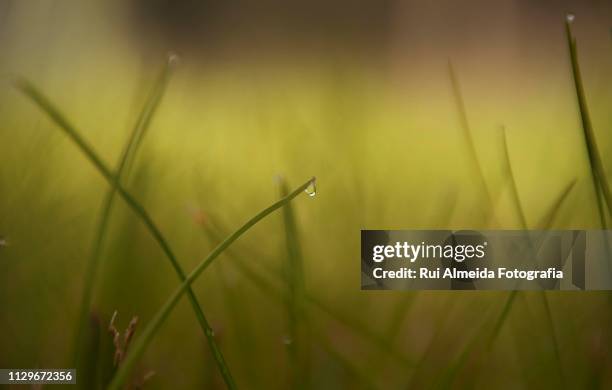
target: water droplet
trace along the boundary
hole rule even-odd
[[[314,177],[310,182],[308,186],[305,190],[305,191],[310,197],[314,197],[316,194],[316,180]]]
[[[2,236],[0,236],[0,247],[4,247],[8,245],[8,242],[6,238]]]
[[[288,346],[292,344],[293,342],[293,340],[288,336],[284,336],[282,340],[283,344]]]
[[[571,13],[568,13],[566,16],[566,18],[567,22],[572,23],[575,19],[575,14]]]
[[[213,329],[209,328],[207,328],[206,331],[206,335],[210,337],[214,337],[215,335],[215,333]]]

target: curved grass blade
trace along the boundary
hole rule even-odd
[[[109,389],[121,389],[125,383],[131,371],[161,326],[168,317],[183,295],[190,290],[190,286],[207,267],[235,241],[261,220],[273,212],[292,200],[306,190],[316,180],[312,178],[306,182],[285,197],[279,200],[257,214],[229,236],[214,249],[210,253],[186,278],[170,297],[149,323],[138,338],[134,340],[132,347],[126,356],[109,387]],[[207,336],[213,339],[212,328]]]
[[[574,15],[570,14],[566,18],[566,34],[571,64],[574,83],[580,115],[591,172],[591,177],[596,198],[602,228],[607,230],[607,218],[612,210],[612,195],[605,171],[602,158],[598,148],[594,131],[586,100],[586,96],[579,65],[576,40],[572,33],[571,25],[575,19]],[[605,201],[608,212],[607,216],[604,208],[603,201]]]
[[[84,333],[87,326],[96,279],[103,248],[116,195],[115,188],[111,187],[106,194],[103,203],[90,258],[86,267],[83,285],[83,292],[75,345],[74,363],[76,368],[80,360],[81,345],[83,341]],[[116,180],[121,182],[128,173],[127,162],[134,157],[161,101],[172,73],[175,62],[174,57],[170,56],[156,82],[152,91],[135,124],[119,158],[115,172]]]
[[[145,209],[122,185],[117,178],[82,137],[76,129],[54,105],[32,84],[22,78],[16,82],[16,87],[41,108],[64,132],[79,148],[96,168],[141,220],[158,243],[164,253],[171,263],[180,280],[185,282],[186,276],[183,270],[168,243]],[[193,291],[187,286],[187,293],[199,323],[202,328],[221,374],[228,388],[236,389],[235,383],[229,369],[221,352],[212,336],[213,332]]]

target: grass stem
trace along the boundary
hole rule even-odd
[[[75,345],[74,361],[75,367],[79,364],[82,343],[84,342],[85,332],[88,326],[93,294],[96,282],[96,277],[100,262],[104,243],[107,233],[116,193],[115,188],[111,186],[105,195],[93,244],[92,252],[86,267],[83,285],[83,293],[81,301],[80,312]],[[163,69],[147,101],[136,122],[120,156],[115,172],[116,180],[121,182],[128,171],[126,164],[136,153],[158,107],[161,101],[172,73],[174,62],[171,56]]]

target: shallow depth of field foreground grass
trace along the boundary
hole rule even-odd
[[[0,10],[0,229],[0,368],[76,368],[81,389],[114,387],[283,389],[288,388],[609,388],[612,384],[612,294],[608,292],[413,292],[360,290],[359,229],[597,229],[610,223],[609,173],[612,166],[612,35],[612,8],[597,2],[574,4],[575,17],[566,18],[567,8],[496,10],[494,5],[469,5],[448,26],[432,8],[414,5],[397,8],[384,38],[366,39],[340,22],[344,44],[335,47],[333,28],[318,38],[307,37],[285,46],[292,31],[272,37],[239,23],[237,37],[219,27],[213,42],[155,35],[164,24],[143,27],[128,17],[140,1],[81,4],[5,1]]]

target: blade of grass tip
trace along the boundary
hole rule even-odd
[[[137,155],[136,151],[141,144],[147,132],[150,125],[167,89],[168,84],[173,74],[173,70],[178,66],[180,59],[176,53],[168,52],[166,63],[159,76],[155,87],[151,93],[150,97],[138,118],[135,129],[139,129],[134,132],[134,142],[132,143],[134,151],[128,152],[124,163],[126,175],[132,172],[132,166]]]
[[[612,196],[601,156],[598,148],[594,131],[586,100],[586,96],[579,65],[576,40],[573,35],[571,27],[575,19],[574,14],[568,14],[565,21],[566,27],[566,34],[574,83],[580,115],[591,172],[591,177],[597,201],[598,209],[602,228],[607,229],[606,215],[601,198],[600,189],[603,194],[604,198],[609,213],[612,207]]]
[[[74,361],[75,365],[79,362],[83,333],[87,326],[91,306],[94,287],[103,247],[116,194],[113,186],[106,193],[101,211],[92,249],[92,253],[87,264],[83,284],[84,288],[81,303],[80,314],[75,345]],[[135,155],[141,142],[162,99],[176,61],[174,56],[170,56],[153,88],[151,93],[136,122],[119,158],[115,172],[115,176],[120,183],[123,179],[125,173],[130,170],[126,166],[127,161]]]
[[[89,144],[84,140],[76,129],[54,105],[32,84],[22,79],[16,82],[16,87],[41,108],[79,148],[102,175],[141,220],[155,239],[170,262],[181,281],[185,281],[186,277],[184,272],[168,243],[157,226],[144,208],[122,185],[117,178],[100,158]],[[233,378],[222,354],[213,337],[213,331],[209,324],[193,291],[188,286],[187,291],[188,297],[207,340],[221,374],[228,388],[232,389],[236,388]]]
[[[494,205],[493,200],[488,188],[482,167],[479,161],[477,152],[470,126],[464,101],[461,91],[459,82],[457,77],[451,60],[449,58],[448,63],[449,74],[454,96],[459,113],[461,126],[463,130],[463,134],[467,143],[469,155],[475,171],[488,204],[490,213],[494,215]]]
[[[507,168],[512,190],[514,203],[521,222],[521,226],[524,231],[528,230],[528,226],[524,210],[521,203],[515,176],[512,167],[507,139],[506,130],[502,127],[502,136],[504,148],[506,166]],[[564,382],[564,376],[561,356],[555,330],[554,323],[546,291],[540,291],[540,295],[544,303],[545,309],[545,315],[551,339],[560,380],[562,385]],[[529,240],[531,248],[530,253],[536,253],[533,243]]]
[[[524,231],[528,229],[528,225],[525,213],[520,200],[518,188],[512,166],[510,158],[508,145],[506,131],[505,127],[502,127],[501,130],[503,146],[505,160],[505,166],[507,170],[507,173],[511,187],[512,198],[515,205],[516,211],[519,217],[521,227]]]
[[[590,169],[590,174],[596,199],[600,222],[602,229],[607,230],[608,226],[607,221],[612,212],[612,197],[602,158],[598,148],[594,131],[586,100],[586,96],[579,65],[576,40],[572,32],[572,25],[575,19],[575,14],[567,14],[565,22],[566,26],[566,34],[574,83],[578,104]],[[611,258],[611,252],[608,234],[604,233],[605,249],[607,258]],[[609,262],[607,261],[608,275],[611,271]],[[608,213],[605,212],[604,201],[605,201]]]
[[[288,302],[287,306],[290,342],[287,346],[292,373],[291,378],[292,388],[301,388],[308,387],[308,344],[302,338],[307,335],[307,330],[302,326],[305,314],[303,309],[305,285],[303,258],[298,236],[294,212],[291,203],[287,203],[283,208],[283,218],[287,260],[285,264],[285,277],[288,290]],[[277,177],[281,199],[289,194],[288,185],[284,178]]]
[[[204,270],[235,241],[260,221],[295,198],[314,184],[315,179],[311,178],[284,198],[277,201],[254,216],[211,251],[207,257],[198,264],[195,269],[191,272],[160,309],[133,344],[124,359],[108,389],[121,389],[128,378],[131,371],[150,343],[154,336],[176,306],[183,294],[190,290],[190,286]]]

